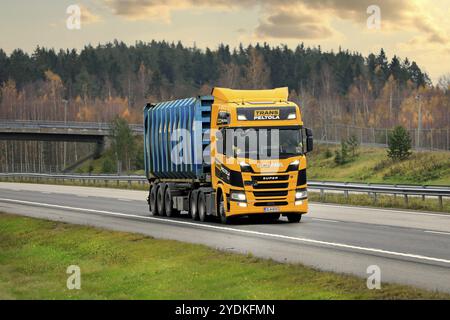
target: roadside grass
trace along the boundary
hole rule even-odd
[[[351,276],[320,271],[300,265],[284,264],[247,255],[234,254],[216,250],[204,246],[166,240],[157,240],[143,235],[109,231],[88,227],[15,216],[0,213],[0,299],[450,299],[448,294],[432,292],[396,284],[382,284],[381,290],[367,290],[366,280]],[[66,270],[69,265],[78,265],[81,269],[81,290],[68,290],[66,286],[67,277]]]
[[[421,197],[415,197],[409,196],[406,204],[404,197],[400,195],[395,196],[391,195],[377,195],[376,202],[374,197],[366,194],[349,194],[347,198],[341,193],[326,193],[322,199],[319,192],[309,191],[308,193],[308,197],[311,202],[316,202],[340,204],[344,205],[363,206],[389,208],[396,208],[414,210],[431,211],[435,212],[450,213],[450,199],[443,198],[441,209],[438,199],[427,198],[423,201]]]
[[[374,148],[360,147],[358,156],[353,160],[343,165],[337,165],[334,161],[334,153],[340,146],[335,146],[317,145],[314,152],[308,158],[308,178],[312,180],[376,183],[399,184],[434,185],[450,185],[450,152],[413,152],[412,156],[407,160],[394,162],[388,159],[385,148]]]

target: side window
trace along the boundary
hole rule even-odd
[[[217,125],[226,125],[230,123],[230,114],[228,112],[224,111],[219,111],[217,119]]]

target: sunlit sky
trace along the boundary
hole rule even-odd
[[[340,47],[366,55],[384,48],[390,60],[394,54],[416,61],[435,83],[439,77],[450,72],[450,0],[433,1],[391,0],[201,0],[65,0],[40,0],[36,1],[22,0],[2,0],[0,4],[0,47],[9,54],[17,47],[31,53],[37,46],[59,48],[80,48],[89,43],[94,45],[118,39],[132,45],[138,40],[147,41],[154,40],[181,41],[188,46],[216,48],[220,42],[234,46],[265,41],[272,45],[286,44],[293,49],[300,41],[310,46],[320,46],[325,50],[337,51]],[[69,15],[65,12],[69,6],[74,4],[82,7],[81,30],[70,30],[65,26]],[[368,29],[367,20],[372,14],[366,12],[370,5],[378,5],[381,13],[381,29]]]

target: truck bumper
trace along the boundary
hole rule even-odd
[[[229,209],[226,216],[252,215],[257,214],[281,213],[282,214],[296,214],[294,213],[302,214],[306,214],[308,211],[308,199],[304,199],[302,200],[288,202],[286,205],[265,207],[259,206],[255,206],[255,203],[250,202],[245,204],[245,207],[243,202],[229,201]]]

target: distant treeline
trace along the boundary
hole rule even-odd
[[[204,49],[185,47],[181,43],[155,42],[145,43],[139,42],[130,47],[122,42],[115,41],[97,47],[87,46],[82,51],[38,48],[30,55],[18,49],[8,55],[0,49],[0,118],[19,119],[71,120],[84,121],[108,121],[118,114],[128,118],[132,122],[140,122],[142,108],[146,101],[158,101],[210,93],[213,86],[254,89],[287,86],[291,89],[291,99],[299,103],[304,109],[305,118],[315,126],[337,122],[365,126],[390,127],[400,123],[408,127],[417,127],[417,102],[422,103],[424,127],[445,127],[449,125],[449,92],[432,86],[428,77],[415,62],[395,56],[388,60],[384,51],[365,57],[358,53],[341,50],[337,52],[323,52],[320,47],[309,48],[300,43],[294,50],[284,46],[273,47],[266,44],[234,48],[221,44],[215,49]]]

